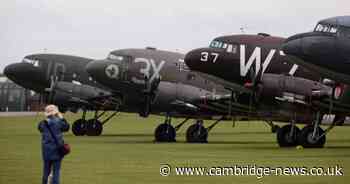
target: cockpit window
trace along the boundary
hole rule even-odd
[[[30,58],[24,58],[22,61],[22,62],[31,64],[36,67],[39,67],[39,63],[40,64],[38,60],[28,59]]]
[[[223,48],[221,47],[225,44],[223,42],[215,41],[215,40],[211,42],[210,47],[213,48]]]
[[[321,24],[317,24],[314,30],[316,32],[322,32],[335,33],[333,34],[337,33],[338,29],[336,26],[332,25]]]
[[[231,44],[218,41],[215,40],[210,43],[210,48],[219,48],[224,49],[227,51],[225,52],[232,53],[237,53],[237,50],[238,46],[234,44]]]
[[[107,59],[112,60],[121,60],[119,61],[123,60],[124,57],[119,55],[115,55],[111,53],[111,55],[110,53],[107,57]]]

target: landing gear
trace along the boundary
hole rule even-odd
[[[72,133],[76,136],[81,136],[85,135],[86,131],[86,127],[87,123],[85,119],[79,119],[75,121],[72,126]]]
[[[321,112],[317,112],[317,114],[315,122],[313,125],[310,125],[306,126],[303,128],[299,137],[299,143],[305,148],[322,148],[324,145],[326,141],[326,133],[330,130],[336,125],[337,121],[334,121],[330,127],[325,131],[320,127],[319,126],[321,122],[320,113]]]
[[[267,124],[271,127],[271,131],[272,133],[276,133],[278,130],[279,128],[280,130],[280,126],[273,124],[273,122],[271,121],[266,121]]]
[[[82,136],[86,134],[87,128],[87,122],[85,118],[86,118],[86,110],[84,110],[83,113],[82,118],[75,121],[72,126],[72,131],[75,136]]]
[[[155,136],[156,142],[176,142],[175,136],[176,138],[176,133],[175,129],[172,125],[165,122],[164,123],[159,125],[156,129],[155,132]]]
[[[276,133],[280,128],[281,127],[277,125],[273,125],[271,128],[271,132],[274,133]]]
[[[325,131],[320,127],[317,127],[315,130],[314,127],[309,125],[310,126],[305,126],[302,130],[299,137],[299,143],[305,148],[322,148],[324,145],[326,141]],[[316,132],[313,131],[316,130]]]
[[[103,130],[103,125],[112,118],[119,112],[117,111],[113,112],[113,113],[106,118],[106,119],[101,122],[99,119],[107,112],[105,111],[99,114],[98,115],[98,111],[96,111],[95,112],[94,118],[87,120],[86,119],[86,109],[85,111],[84,109],[82,118],[75,121],[72,126],[72,131],[74,135],[79,136],[87,135],[90,136],[98,136],[102,134]]]
[[[207,128],[205,128],[203,124],[203,120],[197,120],[195,124],[191,125],[187,130],[186,135],[186,141],[189,143],[208,143],[208,135],[211,130],[221,121],[225,118],[224,117],[223,115],[221,118],[217,120]]]
[[[91,119],[87,121],[87,125],[86,129],[87,127],[86,135],[91,136],[97,136],[101,135],[101,134],[103,130],[103,126],[101,122],[97,119]]]
[[[277,140],[280,147],[287,147],[299,145],[303,146],[305,148],[323,148],[326,141],[326,134],[337,125],[337,121],[333,121],[333,123],[325,130],[323,130],[320,126],[322,120],[321,117],[322,117],[320,112],[317,112],[315,122],[311,125],[306,125],[301,131],[295,126],[293,121],[291,125],[287,125],[279,129],[277,133]]]
[[[277,134],[277,140],[280,147],[290,147],[297,146],[298,144],[298,137],[300,133],[300,129],[296,126],[293,124],[289,124],[291,125],[286,125],[281,128],[278,129]]]
[[[166,116],[165,122],[161,124],[156,128],[155,133],[155,141],[158,142],[176,142],[176,132],[175,128],[171,125],[171,118],[170,116]]]
[[[203,122],[203,120],[197,120],[197,122],[189,127],[187,130],[186,135],[186,139],[188,143],[207,143],[208,141],[208,130],[204,127]]]

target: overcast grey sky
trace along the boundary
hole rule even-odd
[[[104,58],[109,51],[122,48],[154,46],[160,49],[179,51],[184,53],[194,48],[207,46],[212,38],[222,35],[240,33],[240,28],[244,27],[246,33],[253,33],[264,32],[279,36],[289,36],[296,33],[310,31],[318,20],[333,16],[350,14],[350,0],[213,0],[146,0],[128,0],[124,1],[114,0],[100,0],[96,1],[82,0],[2,0],[0,8],[0,73],[7,64],[20,61],[25,55],[44,52],[68,54],[94,58]]]

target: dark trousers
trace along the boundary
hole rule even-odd
[[[42,184],[47,184],[48,180],[48,176],[49,176],[51,171],[53,171],[53,177],[51,182],[53,183],[51,184],[59,184],[60,171],[61,163],[62,160],[44,160],[43,171],[43,173]]]

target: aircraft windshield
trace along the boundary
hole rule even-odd
[[[337,27],[333,25],[317,24],[314,30],[316,32],[322,32],[335,33],[333,34],[337,33]]]
[[[225,49],[227,52],[232,53],[236,53],[237,51],[238,46],[234,44],[230,44],[214,40],[214,41],[211,42],[209,47],[212,48],[218,48]]]
[[[211,42],[210,45],[211,48],[222,48],[224,44],[223,42],[215,41],[215,40]]]
[[[112,60],[118,60],[122,61],[123,60],[123,56],[117,55],[115,55],[111,53],[111,55],[110,53],[107,57],[107,59]]]
[[[39,61],[37,60],[33,60],[28,58],[24,58],[22,61],[22,62],[31,64],[36,67],[39,67]]]

